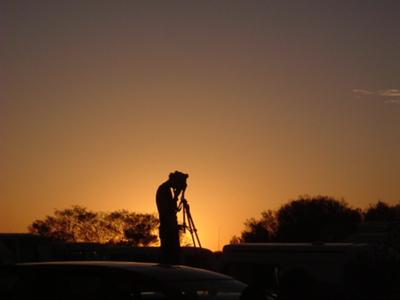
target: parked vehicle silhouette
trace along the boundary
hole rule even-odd
[[[246,285],[228,276],[206,270],[182,266],[163,265],[150,263],[116,262],[103,261],[80,261],[76,262],[54,262],[17,264],[14,269],[16,280],[12,293],[12,299],[83,299],[87,300],[94,299],[189,299],[239,299]]]

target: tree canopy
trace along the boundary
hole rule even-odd
[[[351,208],[344,200],[340,201],[328,196],[318,196],[314,197],[304,196],[290,202],[282,206],[277,212],[276,218],[278,224],[276,234],[277,240],[291,242],[312,242],[317,241],[330,242],[343,241],[343,239],[355,230],[356,224],[361,221],[361,211]]]
[[[282,206],[276,211],[267,210],[261,213],[261,218],[251,218],[246,221],[244,225],[244,229],[239,236],[234,236],[230,243],[249,242],[333,242],[342,241],[355,230],[358,223],[362,221],[363,214],[360,209],[351,208],[345,201],[336,199],[328,196],[302,196],[297,199],[290,201]]]
[[[100,243],[127,244],[135,246],[146,246],[157,242],[157,235],[154,234],[158,224],[158,220],[154,215],[131,212],[124,210],[109,212],[94,212],[80,206],[73,206],[73,207],[61,210],[55,210],[53,216],[47,216],[42,220],[35,220],[28,228],[31,233],[36,234],[56,240],[68,242],[91,242]]]
[[[276,212],[269,210],[261,213],[261,218],[251,218],[247,220],[244,225],[245,229],[241,233],[240,237],[235,236],[231,239],[230,243],[235,244],[242,242],[252,243],[269,242],[274,241],[276,232],[277,222],[276,216]]]
[[[365,215],[365,221],[377,222],[386,221],[392,221],[390,222],[400,221],[400,204],[395,205],[391,206],[382,201],[378,201],[376,204],[372,205],[366,210]]]

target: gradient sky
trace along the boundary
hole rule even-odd
[[[0,5],[0,232],[23,232],[33,220],[74,204],[105,211],[124,209],[140,212],[156,212],[155,190],[171,171],[180,170],[190,174],[187,195],[203,246],[217,250],[242,230],[245,219],[259,215],[262,210],[275,209],[289,200],[304,194],[322,194],[344,199],[354,207],[365,207],[379,199],[393,204],[400,200],[400,0],[291,1],[285,0],[243,1],[2,1]]]

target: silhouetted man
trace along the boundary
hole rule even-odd
[[[180,252],[179,229],[177,218],[178,206],[178,198],[181,193],[185,191],[187,185],[186,181],[189,175],[176,171],[174,172],[169,174],[169,179],[159,186],[156,195],[156,200],[160,223],[159,230],[159,234],[161,245],[161,262],[169,264],[179,264],[180,258]]]

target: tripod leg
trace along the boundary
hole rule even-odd
[[[188,229],[191,235],[192,240],[194,248],[195,247],[197,247],[196,245],[196,241],[194,236],[193,233],[193,228],[191,220],[191,217],[190,208],[187,204],[185,208],[186,214],[186,215],[188,223]]]
[[[194,235],[192,229],[189,229],[191,236],[193,244],[195,248],[197,247],[195,237],[194,239]]]
[[[197,232],[197,228],[195,227],[193,219],[191,217],[191,220],[192,226],[194,230],[194,234],[198,244],[200,248],[202,248],[200,240]]]
[[[196,242],[196,240],[198,245],[201,249],[202,248],[199,237],[198,238],[197,230],[194,223],[192,216],[190,212],[190,210],[188,210],[187,213],[188,220],[190,231],[191,233],[194,246],[195,247],[197,247]]]
[[[186,231],[186,226],[187,228],[186,223],[187,215],[185,206],[183,206],[183,217],[182,230],[184,234]]]

